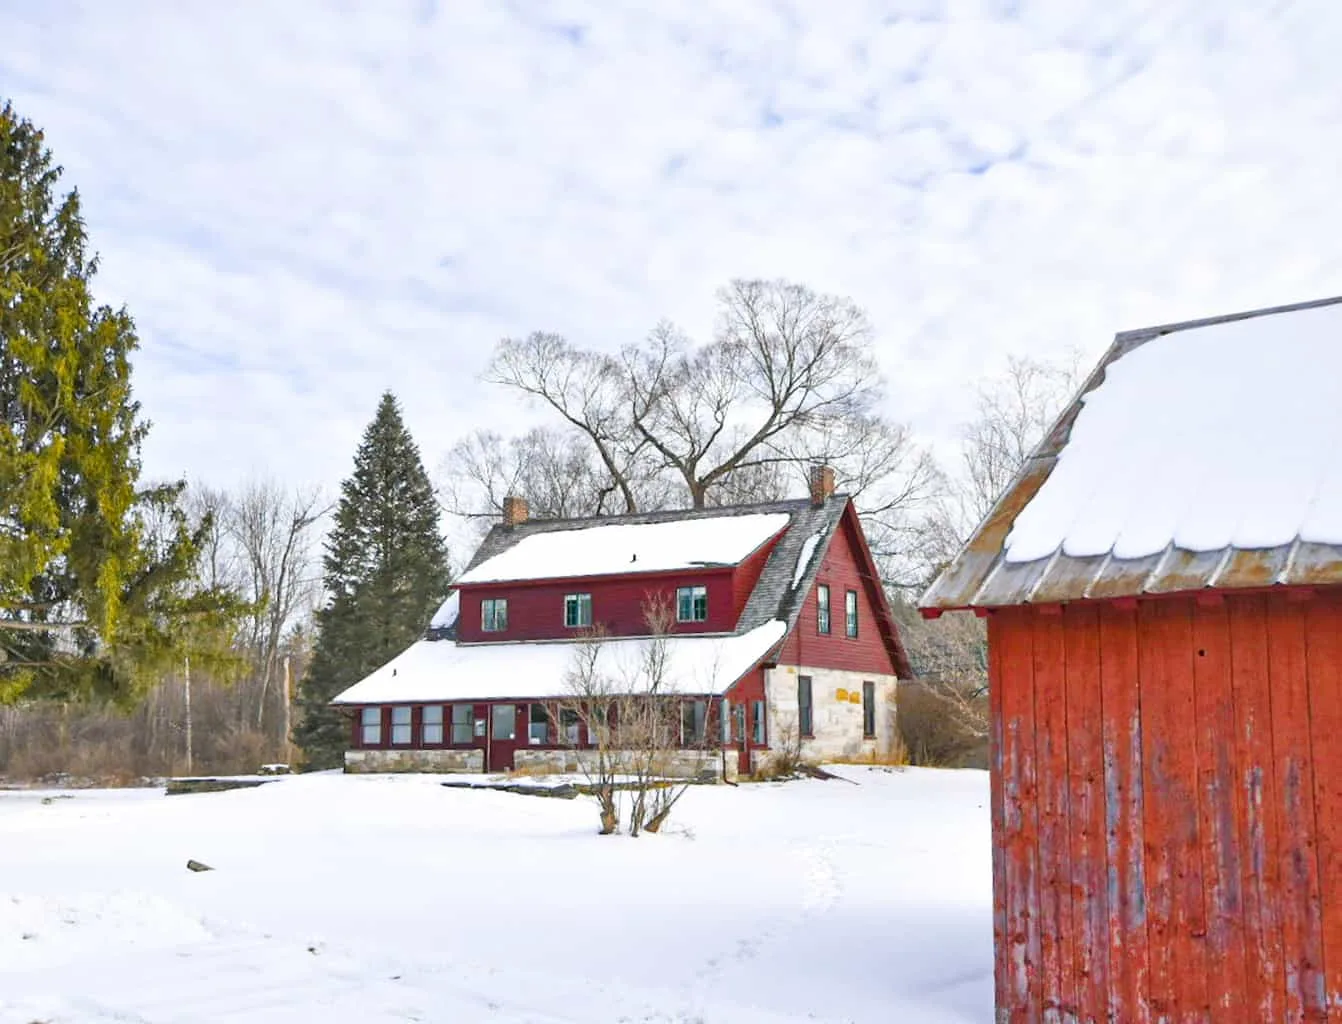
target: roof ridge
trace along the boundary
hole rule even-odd
[[[689,518],[708,518],[745,512],[755,512],[792,510],[798,507],[811,504],[811,499],[806,496],[793,498],[728,505],[645,510],[604,515],[561,517],[536,516],[519,523],[512,529],[521,529],[540,524],[554,525],[573,524],[612,525],[624,521],[633,521],[656,518],[673,520],[680,517]],[[844,492],[835,492],[828,500],[844,499],[851,496]]]

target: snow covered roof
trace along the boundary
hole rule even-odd
[[[567,696],[566,676],[574,667],[582,641],[481,644],[462,645],[450,640],[420,640],[402,654],[335,698],[336,705],[503,699],[515,697],[554,698]],[[666,638],[667,674],[660,688],[671,694],[720,694],[757,665],[786,634],[786,623],[773,619],[741,635],[682,635]],[[637,678],[640,661],[652,641],[645,638],[606,639],[600,645],[596,668],[616,680]]]
[[[1083,389],[966,547],[923,598],[923,606],[946,608],[1038,603],[1197,589],[1342,583],[1342,402],[1337,401],[1342,370],[1342,302],[1341,298],[1121,334]]]
[[[525,534],[509,548],[476,564],[456,581],[460,584],[611,575],[635,572],[656,572],[738,564],[787,527],[791,517],[784,513],[757,513],[643,522],[606,522],[600,519],[576,521],[564,529]]]

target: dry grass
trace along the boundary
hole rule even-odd
[[[901,683],[898,699],[898,726],[909,764],[930,767],[986,767],[986,740],[965,726],[963,719],[947,699],[935,690],[917,683]],[[986,708],[986,697],[982,701]]]

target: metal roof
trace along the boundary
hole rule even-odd
[[[1256,549],[1229,547],[1208,551],[1189,551],[1170,545],[1163,551],[1140,558],[1121,559],[1111,552],[1085,557],[1068,556],[1060,547],[1050,555],[1032,561],[1010,562],[1004,558],[1005,542],[1018,515],[1027,507],[1054,469],[1082,407],[1082,397],[1103,383],[1108,366],[1152,339],[1180,331],[1342,303],[1338,297],[1119,333],[1104,357],[955,559],[946,567],[918,603],[923,609],[942,610],[1053,603],[1193,591],[1342,584],[1342,546],[1295,541],[1276,547]],[[1253,466],[1246,463],[1246,485],[1252,486]]]

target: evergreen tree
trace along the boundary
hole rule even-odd
[[[304,716],[294,736],[304,751],[307,768],[338,767],[349,738],[348,722],[328,701],[397,655],[420,637],[447,590],[450,579],[446,547],[439,531],[439,508],[417,447],[403,423],[397,400],[390,392],[383,394],[375,417],[364,433],[356,453],[353,475],[344,481],[333,527],[327,538],[324,564],[328,603],[318,614],[318,636],[311,663],[301,684],[299,697]]]
[[[0,113],[0,701],[24,696],[97,697],[129,703],[156,679],[156,671],[208,637],[216,651],[228,632],[229,597],[192,586],[199,532],[191,530],[177,502],[182,484],[147,488],[140,485],[140,446],[148,429],[132,396],[130,355],[139,345],[129,313],[93,304],[90,288],[97,260],[89,254],[78,192],[56,195],[61,169],[53,164],[42,133],[5,103]]]

